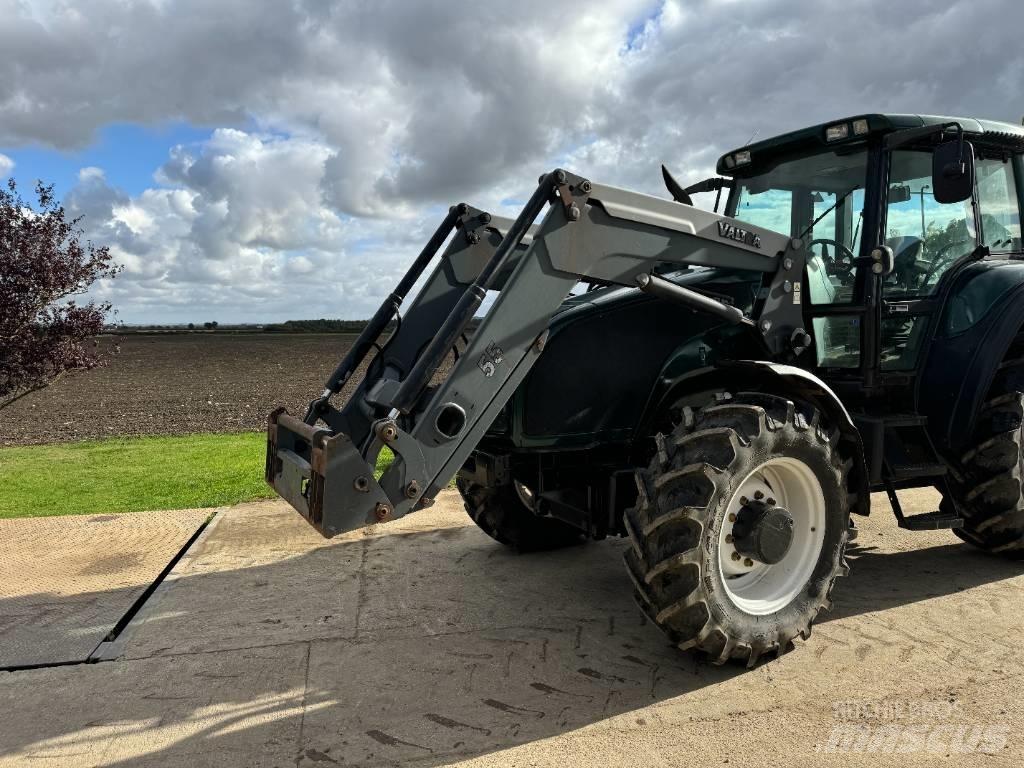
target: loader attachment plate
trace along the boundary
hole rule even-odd
[[[329,537],[391,518],[391,507],[388,498],[374,478],[374,472],[357,450],[349,437],[341,433],[333,435],[328,430],[308,425],[282,408],[273,412],[268,419],[267,450],[265,476],[268,484],[324,536]]]

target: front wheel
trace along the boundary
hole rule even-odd
[[[838,431],[827,429],[816,410],[773,395],[745,394],[734,398],[722,397],[659,442],[659,450],[648,469],[638,474],[639,502],[625,514],[632,546],[624,555],[642,609],[682,648],[702,651],[718,663],[737,658],[752,666],[765,651],[786,652],[796,636],[808,637],[818,611],[828,607],[835,578],[848,572],[844,559],[852,498],[846,488],[850,463],[840,459]]]

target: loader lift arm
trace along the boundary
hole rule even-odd
[[[792,359],[812,343],[803,325],[800,288],[806,255],[802,241],[686,205],[598,184],[559,169],[544,175],[516,221],[508,222],[466,205],[454,206],[395,290],[389,295],[301,421],[280,408],[269,417],[266,480],[325,536],[400,517],[428,503],[459,469],[543,350],[549,321],[571,288],[579,281],[632,286],[751,327],[764,343],[766,355],[776,360]],[[762,273],[762,286],[751,318],[739,310],[659,277],[656,271],[670,265],[716,266]],[[329,401],[355,373],[390,322],[397,316],[401,303],[453,230],[455,234],[395,333],[371,361],[365,377],[341,409]],[[489,290],[498,295],[445,380],[431,385],[438,370],[469,327]],[[396,458],[377,480],[374,475],[377,458],[386,446]],[[548,208],[539,225],[533,223]]]

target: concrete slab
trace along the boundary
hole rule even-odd
[[[106,663],[43,669],[0,674],[0,768],[29,765],[50,768],[77,766],[165,766],[169,768],[208,766],[293,766],[302,715],[307,645],[247,650],[230,654],[204,654],[138,661],[131,664]]]
[[[1024,705],[1018,694],[1024,670],[1017,648],[1024,629],[1024,566],[978,553],[946,532],[903,532],[883,513],[862,524],[851,576],[836,589],[836,607],[795,652],[750,671],[708,666],[668,646],[664,637],[640,617],[618,558],[625,542],[607,541],[556,553],[514,557],[471,525],[453,494],[444,494],[435,508],[390,524],[325,542],[282,503],[247,505],[227,511],[185,558],[125,634],[121,660],[96,665],[0,674],[0,744],[0,765],[207,765],[639,766],[686,765],[1021,765],[1024,759]],[[933,509],[934,493],[901,493],[911,513]]]
[[[69,516],[0,520],[0,668],[86,660],[136,600],[181,549],[213,511],[208,509],[111,515]]]

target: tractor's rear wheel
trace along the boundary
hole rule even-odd
[[[533,501],[529,489],[516,482],[490,487],[457,478],[456,485],[463,498],[466,511],[476,524],[491,538],[520,552],[526,552],[556,549],[583,542],[586,538],[584,532],[559,520],[540,516],[533,511]]]
[[[1013,357],[1002,364],[989,391],[989,399],[978,416],[970,448],[955,466],[947,487],[965,521],[963,528],[953,530],[962,539],[982,549],[1014,558],[1024,558],[1024,494],[1021,489],[1024,475],[1024,358]],[[1015,343],[1016,353],[1024,353],[1024,338]],[[943,499],[943,507],[951,512],[951,499]]]
[[[658,452],[647,470],[638,474],[638,505],[626,511],[626,525],[633,545],[624,555],[642,609],[681,649],[698,649],[719,664],[735,658],[753,666],[764,652],[784,653],[797,635],[807,638],[818,611],[828,607],[835,578],[848,572],[844,557],[852,499],[846,487],[850,463],[840,459],[838,432],[827,429],[816,410],[770,394],[744,394],[729,399],[727,395],[683,421],[669,437],[658,437]]]

